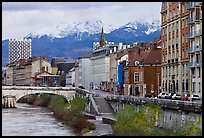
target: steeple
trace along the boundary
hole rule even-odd
[[[102,30],[100,40],[100,47],[106,46],[104,45],[106,44],[105,41],[103,28],[102,26]]]

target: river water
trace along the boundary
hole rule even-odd
[[[36,107],[28,104],[22,103],[17,103],[16,106],[18,108],[3,108],[2,111],[2,136],[74,136],[76,135],[71,128],[67,126],[61,122],[55,119],[52,114],[54,114],[44,107]]]

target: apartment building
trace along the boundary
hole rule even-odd
[[[190,31],[188,34],[188,38],[190,42],[190,46],[187,51],[190,56],[190,60],[188,66],[188,67],[190,70],[190,94],[195,93],[201,96],[202,98],[202,2],[188,2],[187,6],[186,4],[186,9],[188,10],[189,14],[187,24],[189,25]]]
[[[91,59],[92,54],[86,54],[84,55],[80,57],[79,57],[78,61],[79,63],[78,78],[79,76],[78,80],[79,86],[83,86],[83,87],[88,90],[92,87],[90,87],[91,83],[91,62],[90,57]]]
[[[189,57],[187,50],[189,47],[189,41],[188,37],[189,29],[188,23],[189,12],[186,8],[187,2],[162,2],[161,13],[161,32],[162,54],[161,68],[162,82],[162,91],[165,92],[177,93],[183,95],[186,93],[189,93],[190,87],[189,89],[190,79],[190,72],[188,67]]]
[[[17,61],[21,59],[27,59],[32,56],[31,53],[31,39],[9,39],[9,63]]]
[[[112,51],[114,51],[114,47],[116,47],[116,46],[113,42],[109,42],[105,41],[103,29],[102,27],[101,37],[100,38],[100,42],[94,42],[93,45],[93,50],[91,59],[92,73],[92,78],[91,82],[93,82],[93,86],[95,87],[99,87],[106,88],[108,87],[108,82],[110,82],[110,56],[109,56]]]

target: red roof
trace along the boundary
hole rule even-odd
[[[149,53],[145,58],[144,56],[144,59],[142,63],[143,64],[161,64],[161,48],[152,48]]]
[[[92,53],[88,54],[86,54],[78,58],[80,59],[84,58],[88,58],[92,57]]]

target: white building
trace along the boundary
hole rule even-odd
[[[27,59],[32,56],[31,53],[31,39],[9,39],[9,63],[17,61],[21,59]]]
[[[79,57],[78,63],[79,62],[78,77],[78,86],[82,86],[86,89],[88,90],[90,89],[91,79],[91,73],[92,75],[91,68],[91,62],[90,57],[93,55],[91,54],[86,54],[86,55]]]
[[[68,74],[66,74],[66,86],[70,86],[75,85],[75,67],[73,67],[73,68],[69,70]]]
[[[202,97],[202,2],[189,2],[187,5],[187,9],[189,12],[189,17],[188,22],[187,22],[190,28],[190,33],[189,31],[188,37],[190,41],[190,48],[188,48],[188,52],[190,56],[190,60],[188,66],[189,69],[190,67],[190,94],[196,93],[197,94]]]

